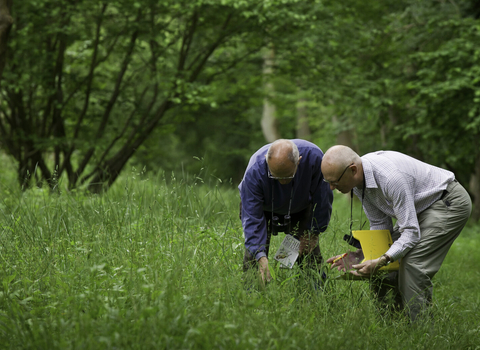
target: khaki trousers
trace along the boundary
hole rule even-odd
[[[393,289],[396,305],[407,309],[412,321],[416,320],[427,308],[431,304],[433,291],[432,284],[432,279],[439,270],[451,246],[462,230],[470,217],[472,206],[471,199],[462,185],[455,181],[449,184],[442,198],[418,215],[418,221],[420,226],[421,238],[417,245],[408,252],[400,261],[400,271],[388,274],[387,278],[376,282],[373,286],[378,296],[382,301],[388,294],[388,289]],[[400,236],[397,225],[391,235],[394,242]]]

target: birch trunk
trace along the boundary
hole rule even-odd
[[[273,73],[274,57],[274,48],[269,48],[266,52],[263,57],[264,61],[263,68],[264,85],[265,93],[266,97],[264,98],[261,125],[264,136],[267,142],[270,143],[276,140],[282,138],[278,129],[278,122],[276,118],[276,108],[274,104],[270,101],[270,97],[274,95],[275,89],[271,79]]]

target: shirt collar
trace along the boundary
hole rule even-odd
[[[362,164],[366,188],[378,188],[378,186],[375,179],[372,166],[370,162],[362,157]]]

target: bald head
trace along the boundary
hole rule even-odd
[[[350,190],[351,186],[356,186],[361,181],[363,181],[363,168],[361,159],[357,153],[347,146],[337,145],[330,148],[326,151],[322,160],[321,169],[324,177],[331,185],[331,189],[334,185],[341,192],[345,192]],[[352,173],[352,177],[347,175],[345,180],[337,183],[338,179],[341,178],[348,168],[349,168]]]
[[[273,176],[280,177],[287,177],[291,176],[295,173],[297,165],[300,159],[298,148],[293,141],[284,139],[279,139],[272,143],[268,150],[266,157],[267,163],[270,170]],[[280,181],[287,183],[290,181]]]
[[[361,160],[358,154],[350,148],[346,146],[341,145],[337,145],[328,149],[325,153],[322,162],[322,173],[323,171],[323,167],[334,168],[335,170],[342,169],[349,165],[353,163],[356,164]]]
[[[284,139],[280,139],[273,142],[270,147],[267,153],[267,163],[274,162],[279,164],[289,163],[286,165],[297,164],[299,156],[299,152],[297,147],[293,141]]]

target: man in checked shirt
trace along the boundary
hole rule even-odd
[[[339,145],[331,147],[325,154],[321,166],[325,181],[329,183],[332,190],[336,189],[343,193],[348,193],[352,190],[362,202],[363,208],[369,221],[371,230],[390,230],[394,244],[379,258],[348,266],[349,259],[340,259],[334,262],[338,256],[330,258],[327,262],[344,271],[353,268],[350,273],[357,276],[369,277],[375,274],[379,268],[393,261],[400,260],[399,272],[392,272],[372,285],[379,299],[384,301],[389,289],[393,289],[396,306],[407,309],[413,322],[425,311],[432,301],[432,279],[439,269],[449,249],[462,230],[470,216],[472,207],[471,199],[462,185],[455,180],[455,175],[451,172],[425,163],[404,154],[392,151],[379,151],[360,156],[348,147]],[[393,227],[392,217],[397,220]]]

